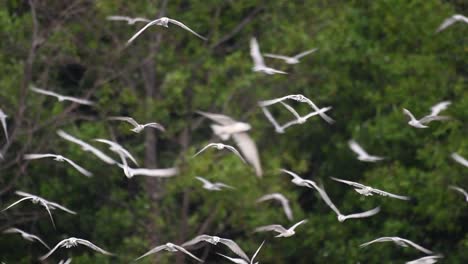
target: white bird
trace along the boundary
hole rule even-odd
[[[417,128],[427,128],[426,124],[427,124],[433,121],[441,121],[450,119],[448,116],[428,115],[418,120],[416,119],[412,113],[408,110],[404,108],[403,109],[403,113],[408,116],[410,117],[410,121],[407,123],[410,125]]]
[[[71,165],[77,170],[84,175],[88,177],[92,177],[92,173],[83,168],[71,160],[60,155],[53,154],[47,153],[49,154],[26,154],[24,155],[24,159],[29,160],[47,158],[52,158],[56,161],[60,162],[64,162],[64,161]]]
[[[440,25],[436,31],[437,32],[439,32],[445,29],[453,24],[457,22],[463,22],[467,24],[468,24],[468,18],[460,14],[456,14],[444,20],[442,24]]]
[[[192,156],[195,157],[207,149],[211,147],[215,148],[219,150],[225,149],[225,148],[237,155],[245,164],[246,162],[240,153],[232,146],[221,143],[210,143],[203,148],[194,155]]]
[[[250,262],[248,262],[245,260],[241,258],[235,258],[229,257],[225,255],[218,253],[217,254],[224,257],[225,258],[229,260],[234,263],[238,264],[259,264],[259,262],[256,262],[254,263],[254,260],[258,254],[263,245],[265,241],[262,242],[262,243],[256,251],[250,260]]]
[[[35,92],[41,94],[55,97],[57,98],[59,102],[68,101],[74,102],[79,104],[88,105],[92,105],[95,103],[94,102],[84,99],[82,99],[74,97],[62,95],[54,92],[42,89],[32,86],[31,85],[30,89]]]
[[[259,232],[272,231],[279,233],[279,234],[274,237],[290,237],[294,235],[295,233],[295,228],[302,224],[307,222],[307,220],[302,220],[294,225],[288,229],[287,229],[280,225],[271,225],[259,227],[255,229],[255,232]]]
[[[433,254],[433,252],[409,240],[398,237],[383,237],[364,243],[360,245],[361,248],[377,242],[386,242],[390,241],[393,242],[399,246],[404,247],[412,246],[413,247],[418,250],[427,254]]]
[[[42,244],[48,249],[50,250],[50,247],[41,239],[38,236],[27,233],[22,230],[15,228],[9,228],[5,230],[2,232],[6,234],[13,233],[19,233],[22,237],[24,239],[29,241],[34,242],[34,240],[38,241]]]
[[[266,66],[257,41],[256,38],[252,37],[250,41],[250,54],[253,60],[254,66],[253,68],[252,68],[254,72],[262,72],[269,75],[278,74],[286,74],[288,73]]]
[[[135,158],[131,155],[129,151],[128,151],[119,144],[116,142],[104,139],[94,139],[94,141],[100,142],[109,145],[109,149],[114,152],[118,154],[121,153],[126,157],[130,159],[135,165],[139,166],[139,165]]]
[[[0,109],[0,121],[2,125],[5,136],[7,143],[9,140],[8,133],[6,119],[9,117],[2,111],[4,110]],[[1,152],[0,154],[1,156]]]
[[[457,162],[466,167],[468,167],[468,160],[463,157],[460,155],[456,153],[452,153],[451,155],[452,159],[453,159]]]
[[[257,148],[255,143],[253,139],[245,132],[239,133],[231,133],[230,135],[233,139],[237,146],[240,150],[245,158],[254,168],[257,176],[261,177],[263,173],[261,164]],[[219,124],[224,125],[229,125],[234,124],[239,122],[235,120],[228,116],[219,114],[210,113],[199,111],[196,112]],[[220,136],[222,140],[223,139],[221,134]],[[249,126],[249,124],[245,123]]]
[[[243,122],[237,121],[230,117],[225,115],[211,113],[200,111],[196,111],[196,113],[208,118],[213,121],[219,124],[219,125],[214,124],[210,126],[214,134],[221,138],[223,141],[228,140],[232,135],[241,133],[249,131],[251,129],[251,125],[247,123]]]
[[[269,200],[276,200],[280,202],[283,208],[285,214],[288,219],[288,220],[292,221],[293,220],[293,216],[291,208],[289,204],[289,201],[283,194],[279,193],[272,193],[263,196],[256,200],[257,203],[263,202]]]
[[[433,256],[428,256],[417,259],[412,261],[406,262],[406,264],[433,264],[439,261],[436,259],[443,258],[443,256],[439,255],[431,255]]]
[[[219,243],[223,244],[229,248],[232,252],[239,256],[248,261],[250,261],[249,257],[245,254],[245,253],[237,244],[237,243],[232,240],[218,237],[219,236],[212,236],[204,234],[196,237],[182,244],[182,247],[189,247],[197,244],[201,242],[207,242],[211,244],[216,245]]]
[[[127,41],[127,45],[128,45],[132,42],[144,31],[149,27],[153,25],[157,25],[162,26],[168,28],[168,26],[169,22],[178,26],[190,32],[200,38],[206,41],[207,39],[194,31],[184,24],[176,20],[165,17],[163,17],[152,21],[148,23],[141,29],[136,33]]]
[[[291,57],[289,56],[279,55],[275,54],[265,53],[265,57],[275,58],[276,59],[280,59],[284,60],[287,64],[297,64],[300,62],[299,59],[305,56],[318,50],[317,48],[313,48],[315,49],[311,49],[298,54]]]
[[[358,154],[358,160],[366,162],[376,162],[385,159],[385,157],[370,155],[354,140],[350,140],[349,139],[348,144],[352,151]]]
[[[102,249],[90,242],[90,241],[78,238],[72,237],[60,241],[51,251],[39,258],[42,262],[44,260],[52,254],[59,248],[61,247],[70,248],[78,246],[79,244],[90,248],[102,254],[113,256],[115,255],[111,253]]]
[[[58,130],[57,133],[58,135],[66,140],[81,146],[82,150],[84,151],[93,153],[94,155],[103,161],[108,164],[114,164],[117,162],[105,154],[100,150],[85,142],[81,140],[70,135],[62,130]]]
[[[153,122],[145,124],[140,124],[130,117],[123,117],[117,116],[119,117],[110,117],[107,119],[111,120],[115,120],[124,121],[129,123],[134,126],[134,128],[130,130],[136,133],[140,133],[141,131],[147,127],[149,127],[157,129],[163,132],[165,132],[165,128],[161,125],[159,123]]]
[[[383,196],[387,196],[393,198],[404,200],[408,200],[412,199],[410,197],[397,195],[377,189],[358,183],[354,182],[331,177],[333,180],[350,185],[356,187],[355,191],[362,195],[367,196],[372,196],[373,194],[374,193]]]
[[[288,174],[294,178],[290,181],[298,186],[311,188],[316,188],[317,186],[315,182],[311,180],[306,180],[302,178],[293,172],[285,169],[281,169],[281,171]]]
[[[192,254],[184,248],[181,246],[176,245],[172,243],[166,243],[165,245],[161,245],[154,248],[149,251],[136,259],[135,260],[135,261],[147,256],[158,252],[164,250],[171,252],[175,252],[180,251],[186,254],[200,262],[204,262],[203,261]]]
[[[295,119],[286,123],[282,126],[280,130],[284,130],[283,131],[287,128],[293,125],[299,124],[303,124],[311,117],[318,115],[320,115],[332,109],[332,107],[325,107],[323,108],[322,108],[318,111],[311,112],[308,114],[304,116],[300,116],[298,114]],[[291,109],[295,111],[292,107],[282,102],[280,103],[286,106],[284,107],[291,107]]]
[[[125,21],[130,25],[132,25],[136,23],[137,22],[143,22],[147,23],[152,21],[150,20],[145,18],[139,17],[131,18],[133,17],[123,16],[107,16],[107,20],[114,21]]]
[[[201,177],[197,176],[195,178],[203,183],[203,188],[207,190],[214,191],[220,191],[224,188],[235,189],[235,188],[230,186],[223,183],[217,182],[213,183]]]
[[[451,189],[459,192],[465,196],[465,201],[468,202],[468,194],[465,190],[461,188],[456,186],[450,185],[449,188]]]
[[[22,202],[22,201],[29,200],[34,204],[38,204],[44,207],[47,211],[50,217],[52,223],[55,229],[55,224],[52,215],[51,210],[53,210],[57,208],[68,213],[75,215],[77,213],[69,209],[54,202],[51,202],[41,197],[24,192],[20,191],[16,191],[15,194],[24,197],[10,205],[4,209],[3,208],[2,212],[7,210],[12,207]]]
[[[72,260],[72,258],[68,258],[67,260],[59,260],[61,261],[57,264],[70,264]]]

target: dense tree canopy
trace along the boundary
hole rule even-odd
[[[434,33],[444,19],[456,13],[468,14],[466,1],[417,0],[339,1],[188,0],[136,1],[113,0],[31,1],[3,0],[0,11],[0,108],[6,113],[10,142],[0,135],[0,150],[4,157],[0,162],[0,193],[2,209],[18,199],[17,190],[36,194],[76,211],[77,216],[54,210],[55,230],[44,208],[26,202],[0,213],[0,230],[15,226],[39,236],[51,246],[70,236],[87,239],[118,256],[108,257],[81,247],[56,252],[44,263],[54,263],[71,256],[74,263],[128,263],[157,245],[168,242],[181,243],[203,233],[233,239],[250,255],[266,240],[257,260],[263,263],[402,263],[424,256],[421,252],[385,242],[360,249],[359,244],[384,236],[397,236],[409,239],[444,256],[445,263],[468,263],[468,211],[462,195],[449,189],[449,184],[468,189],[468,169],[449,157],[454,152],[468,158],[468,25],[459,23],[439,33]],[[210,142],[221,142],[212,133],[209,120],[197,114],[197,110],[224,114],[252,125],[250,134],[257,144],[264,173],[260,178],[234,155],[210,151],[191,159],[194,153]],[[106,164],[56,134],[59,128],[111,154],[105,145],[93,141],[96,137],[116,140],[134,155],[144,168],[178,167],[181,171],[176,177],[164,179],[142,177],[126,178],[119,167]],[[258,101],[281,97],[289,94],[303,94],[321,107],[332,106],[328,114],[337,121],[332,126],[316,116],[277,135],[258,105]],[[7,263],[33,263],[47,251],[39,244],[26,241],[18,235],[0,235],[0,261]],[[279,60],[265,58],[268,65],[286,71],[287,75],[267,75],[253,71],[248,42],[255,35],[263,52],[292,55],[315,47],[318,51],[303,58],[299,64],[289,65]],[[280,168],[285,168],[322,185],[338,208],[345,214],[365,211],[380,205],[381,213],[369,218],[348,220],[342,223],[314,190],[295,186]],[[181,21],[208,39],[204,41],[174,25],[151,27],[127,47],[125,42],[144,25],[105,20],[110,15],[153,18],[167,16]],[[452,117],[450,121],[431,123],[426,130],[409,126],[401,108],[407,108],[418,117],[428,114],[432,105],[445,100],[453,101],[444,114]],[[350,187],[334,181],[330,177],[350,180],[413,198],[405,201],[379,196],[361,196]],[[55,153],[64,155],[92,172],[95,176],[87,178],[69,166],[49,160],[23,160],[26,153]],[[131,116],[142,122],[156,121],[166,126],[166,132],[147,130],[138,134],[131,132],[127,123],[106,120],[110,116]],[[298,227],[296,235],[289,238],[274,238],[272,233],[253,233],[255,227],[277,223],[287,227],[303,219],[309,221]],[[290,200],[295,220],[290,222],[276,203],[254,203],[261,195],[280,191]],[[232,255],[224,246],[203,245],[189,250],[207,263],[228,263],[215,252]],[[31,92],[31,86],[92,100],[96,105],[86,106],[63,102]],[[386,160],[376,163],[359,162],[348,146],[349,139],[355,139],[370,153],[385,156]],[[196,263],[185,255],[166,252],[142,259],[140,263]],[[237,189],[208,193],[195,176],[226,183]],[[291,114],[275,104],[268,109],[282,122],[291,119]],[[291,104],[305,114],[305,105]]]

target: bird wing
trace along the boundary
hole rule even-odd
[[[136,169],[132,168],[128,168],[132,170],[133,175],[137,175],[155,177],[171,177],[176,175],[180,172],[178,168],[172,168],[156,169],[138,168]]]
[[[285,169],[280,169],[281,171],[290,175],[291,176],[295,179],[303,180],[302,178],[293,172]]]
[[[199,151],[194,155],[193,154],[192,158],[195,157],[204,151],[208,148],[213,146],[217,146],[216,145],[215,143],[210,143],[207,145]]]
[[[247,163],[239,152],[235,147],[229,145],[225,145],[226,148],[235,154],[245,163]]]
[[[73,143],[80,145],[85,151],[89,151],[92,153],[100,159],[108,164],[115,164],[116,162],[111,158],[98,149],[83,141],[70,135],[62,130],[58,130],[57,133],[59,136]]]
[[[186,254],[200,262],[205,262],[194,255],[184,248],[180,246],[176,245],[174,245],[174,249],[175,248],[180,251]]]
[[[52,254],[60,247],[69,240],[67,239],[63,239],[65,240],[60,241],[54,248],[44,255],[39,258],[42,261],[49,257]]]
[[[250,259],[243,250],[239,247],[237,243],[232,240],[223,238],[221,238],[219,242],[225,245],[233,252],[244,259],[248,261],[250,261]]]
[[[278,124],[276,120],[268,110],[266,107],[261,107],[262,110],[265,115],[270,122],[274,126],[276,131],[280,131],[282,130],[280,125]]]
[[[262,226],[257,228],[253,231],[257,232],[274,231],[278,233],[282,233],[287,232],[287,229],[280,225],[274,224],[276,225],[272,225]]]
[[[428,256],[417,259],[412,261],[406,262],[406,264],[432,264],[437,262],[438,261],[434,259],[441,258],[443,257],[439,255],[434,255],[432,256]]]
[[[362,248],[374,243],[381,242],[393,241],[393,238],[391,237],[380,237],[382,238],[378,238],[374,240],[361,244],[360,247]]]
[[[358,183],[350,181],[340,179],[332,177],[329,177],[333,180],[347,184],[358,188],[364,188],[368,187],[368,186]]]
[[[88,177],[91,177],[93,174],[87,170],[77,164],[71,160],[67,158],[64,157],[64,160],[71,165],[77,170],[84,175]]]
[[[258,104],[259,106],[264,107],[275,104],[279,102],[283,101],[290,98],[290,96],[286,96],[282,97],[269,100],[259,101]]]
[[[53,208],[59,208],[61,210],[74,215],[78,214],[76,212],[69,209],[65,207],[54,202],[51,202],[47,201],[47,204],[51,206]]]
[[[106,18],[107,20],[116,21],[125,21],[130,22],[132,19],[130,17],[124,16],[107,16]]]
[[[110,146],[109,149],[110,149],[118,154],[121,154],[129,158],[135,165],[139,166],[138,161],[137,163],[136,159],[131,155],[132,154],[119,144],[115,142],[109,140],[103,139],[94,139],[94,140],[99,142],[104,143]]]
[[[266,53],[263,55],[266,57],[285,60],[291,59],[291,57],[287,56],[274,54]]]
[[[313,101],[308,98],[305,97],[305,101],[308,105],[312,107],[312,109],[313,109],[318,112],[318,113],[327,123],[331,124],[335,123],[335,120],[331,118],[331,117],[324,113],[323,109],[319,108]],[[290,98],[293,99],[295,98]]]
[[[49,202],[44,199],[41,198],[40,203],[46,210],[47,211],[50,218],[53,226],[55,230],[55,228],[56,228],[54,220],[52,214],[48,205]]]
[[[225,126],[228,125],[230,125],[236,123],[237,121],[228,116],[220,114],[217,114],[200,111],[197,111],[195,112],[205,117],[210,119],[215,122]]]
[[[165,245],[162,245],[158,246],[152,249],[141,256],[135,259],[135,261],[145,257],[152,254],[156,253],[167,248],[167,246]]]
[[[165,128],[160,124],[155,122],[151,122],[151,123],[144,124],[143,127],[149,127],[157,129],[163,132],[165,132]]]
[[[217,182],[213,185],[220,187],[222,187],[231,189],[235,189],[235,188],[231,186],[220,182]]]
[[[28,234],[30,237],[38,241],[42,244],[48,249],[50,250],[51,249],[42,239],[35,235],[29,234]]]
[[[456,22],[458,21],[454,18],[454,16],[451,17],[446,19],[445,19],[439,27],[437,28],[436,33],[440,32]]]
[[[256,67],[265,67],[265,64],[262,55],[261,55],[258,43],[255,37],[252,37],[250,40],[250,54],[253,60],[255,68]]]
[[[220,253],[215,253],[229,260],[234,263],[239,264],[249,264],[248,262],[243,259],[239,258],[232,258],[227,256]]]
[[[132,42],[144,31],[149,27],[156,24],[157,25],[161,20],[162,19],[157,19],[148,23],[141,29],[136,33],[128,40],[126,45],[128,46]]]
[[[117,116],[115,117],[110,117],[107,119],[111,120],[115,120],[124,121],[129,123],[135,127],[139,126],[139,123],[134,119],[130,117],[127,117]]]
[[[350,140],[349,139],[348,144],[352,151],[361,156],[369,156],[369,154],[354,140]]]
[[[66,100],[74,102],[79,104],[88,105],[94,105],[95,103],[89,100],[84,99],[70,96],[62,96],[63,100]]]
[[[404,108],[403,109],[403,113],[408,116],[409,116],[412,121],[416,121],[416,119],[412,113],[408,110]]]
[[[6,119],[7,117],[4,112],[0,109],[0,117],[5,136],[7,143],[9,140],[7,126]]]
[[[306,221],[305,219],[295,224],[289,229],[294,230],[295,230],[295,228],[302,224],[307,222],[307,219]]]
[[[347,218],[364,218],[372,216],[376,214],[380,211],[380,207],[375,207],[377,208],[371,209],[371,210],[360,213],[351,214],[344,216]]]
[[[280,201],[281,203],[286,216],[287,216],[288,220],[292,221],[293,219],[293,214],[288,200],[283,196],[283,199],[280,199]]]
[[[20,203],[25,200],[32,199],[34,198],[30,196],[28,197],[22,198],[19,200],[15,202],[9,206],[2,210],[3,211],[4,211],[14,206],[19,203]]]
[[[24,159],[28,160],[37,159],[52,157],[54,158],[58,157],[58,155],[52,154],[25,154],[24,157]]]
[[[19,233],[23,235],[23,234],[27,234],[27,233],[17,228],[7,228],[9,229],[5,229],[2,233],[8,234],[13,233]]]
[[[137,17],[132,19],[134,22],[144,22],[148,23],[152,21],[151,20],[144,18],[140,17]]]
[[[110,255],[112,256],[115,255],[111,253],[105,250],[104,250],[90,242],[90,241],[82,239],[77,239],[77,243],[81,244],[90,248],[98,252],[106,255]]]
[[[170,22],[190,32],[200,38],[206,41],[208,39],[202,36],[197,33],[181,22],[177,21],[178,20],[170,19],[169,17],[169,22]]]
[[[410,200],[411,198],[407,196],[403,196],[394,194],[384,191],[378,189],[372,188],[372,192],[373,192],[380,195],[385,196],[386,196],[402,200]]]
[[[295,119],[300,119],[301,117],[294,108],[287,104],[282,101],[278,102],[280,103],[288,110],[297,118]]]
[[[316,185],[312,186],[319,192],[319,194],[324,201],[337,215],[341,215],[341,213],[338,209],[333,203],[331,200],[323,187],[321,188]]]
[[[199,243],[200,242],[204,241],[208,241],[212,236],[204,234],[202,234],[186,242],[181,245],[183,247],[189,247]]]
[[[407,244],[411,245],[413,247],[418,250],[427,254],[433,254],[433,252],[432,251],[421,246],[411,241],[406,239],[400,238],[400,240]]]
[[[435,116],[439,114],[442,111],[448,108],[448,107],[451,103],[451,101],[442,101],[431,107],[431,116]]]
[[[201,177],[198,176],[196,177],[195,178],[200,181],[204,184],[208,185],[212,185],[212,183],[205,179]],[[182,246],[184,246],[183,244]]]
[[[461,164],[466,167],[468,167],[468,160],[463,157],[460,155],[456,153],[452,153],[451,156],[455,161]]]
[[[456,186],[450,185],[449,188],[457,191],[463,194],[466,198],[468,201],[468,194],[465,190],[461,188]]]
[[[236,133],[232,135],[232,137],[235,142],[245,158],[254,168],[257,176],[262,178],[263,172],[259,155],[257,147],[253,139],[246,133]]]
[[[252,257],[250,262],[252,263],[250,264],[252,264],[254,260],[258,254],[263,245],[264,245],[265,241],[265,239],[258,248]]]
[[[317,48],[313,48],[315,49],[311,49],[298,54],[294,56],[294,58],[299,59],[309,54],[317,51],[319,49]]]
[[[56,98],[63,97],[60,94],[50,91],[42,89],[32,86],[31,85],[30,89],[35,92],[40,94],[56,97]]]
[[[433,121],[443,121],[451,119],[450,117],[446,116],[426,116],[422,118],[418,121],[422,124],[426,124],[429,123]]]

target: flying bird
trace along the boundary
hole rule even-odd
[[[399,199],[404,200],[410,200],[410,197],[397,195],[377,189],[358,183],[332,177],[330,178],[334,180],[355,187],[355,191],[362,195],[367,196],[372,196],[373,194],[374,193],[383,196],[387,196],[387,197]]]
[[[273,193],[262,196],[258,199],[257,200],[256,202],[258,203],[270,200],[275,200],[280,202],[283,208],[285,214],[288,219],[288,220],[292,221],[293,220],[293,216],[291,208],[289,204],[289,201],[283,194],[279,193]]]
[[[2,111],[4,110],[0,109],[0,121],[2,125],[5,137],[7,142],[9,141],[9,138],[8,133],[6,119],[9,117]]]
[[[265,57],[273,58],[278,59],[284,60],[287,64],[297,64],[300,62],[299,59],[318,50],[317,48],[313,48],[315,49],[311,49],[298,54],[291,57],[289,56],[279,55],[275,54],[265,53]]]
[[[153,122],[145,124],[140,124],[130,117],[121,117],[119,116],[115,117],[110,117],[107,119],[111,120],[115,120],[124,121],[129,123],[134,126],[134,128],[130,130],[136,133],[140,133],[141,131],[147,127],[149,127],[157,129],[163,132],[165,132],[165,128],[161,125],[159,123]]]
[[[92,177],[92,173],[81,167],[71,160],[60,155],[53,154],[47,153],[49,154],[26,154],[24,155],[24,159],[29,160],[39,159],[46,158],[52,158],[56,161],[60,162],[64,162],[64,161],[71,165],[77,170],[84,175],[88,177]]]
[[[463,157],[460,155],[456,153],[452,153],[451,156],[455,161],[466,167],[468,167],[468,160]]]
[[[376,162],[385,159],[385,157],[370,155],[354,140],[350,140],[349,139],[348,144],[352,151],[356,153],[358,156],[358,160],[366,162]]]
[[[398,237],[383,237],[364,243],[360,245],[361,248],[377,242],[386,242],[390,241],[393,242],[399,246],[404,247],[412,246],[414,248],[418,250],[427,254],[432,254],[434,253],[430,250],[425,248],[409,240]]]
[[[293,125],[299,124],[303,124],[311,117],[318,115],[320,115],[332,109],[332,107],[325,107],[323,108],[322,108],[318,111],[311,112],[308,114],[304,116],[297,116],[297,119],[295,119],[284,124],[280,129],[284,131],[287,128]],[[290,107],[290,106],[282,102],[280,103],[284,105]]]
[[[50,247],[41,239],[38,236],[27,233],[19,229],[15,228],[9,228],[5,230],[2,232],[6,234],[15,233],[19,233],[22,237],[23,239],[33,242],[36,241],[34,240],[38,241],[48,249],[50,250]]]
[[[262,242],[262,243],[254,254],[250,260],[250,262],[248,262],[245,260],[241,258],[234,258],[218,253],[217,254],[224,257],[225,258],[229,260],[234,263],[238,264],[259,264],[259,262],[256,262],[254,263],[254,260],[258,254],[263,245],[265,241]]]
[[[162,26],[168,28],[168,24],[171,23],[176,25],[190,32],[200,38],[206,41],[207,39],[194,31],[184,24],[176,20],[165,17],[163,17],[152,21],[148,23],[141,29],[130,38],[127,42],[127,46],[132,42],[144,31],[149,27],[153,25],[157,25]]]
[[[233,147],[232,146],[221,143],[210,143],[203,148],[194,155],[192,156],[195,157],[207,149],[211,147],[221,150],[225,148],[237,155],[245,164],[246,162],[239,152]]]
[[[174,252],[181,251],[181,252],[186,254],[193,258],[199,262],[203,262],[204,261],[198,258],[181,246],[176,245],[172,243],[166,243],[165,245],[161,245],[154,248],[149,251],[136,259],[135,260],[135,261],[145,257],[151,254],[157,253],[158,252],[164,250],[171,252]]]
[[[427,124],[433,121],[442,121],[450,119],[448,116],[428,115],[418,120],[416,119],[412,113],[408,110],[404,108],[403,109],[403,113],[409,117],[410,119],[411,120],[407,123],[410,125],[417,128],[427,128],[426,124]]]
[[[66,140],[81,146],[82,150],[84,151],[93,153],[93,154],[104,162],[108,164],[114,164],[117,162],[105,154],[100,150],[85,142],[81,140],[70,135],[62,130],[58,130],[57,133],[58,135]]]
[[[75,214],[77,213],[69,209],[54,202],[51,202],[41,197],[24,192],[20,191],[16,191],[15,194],[24,197],[15,202],[4,209],[3,208],[2,212],[7,210],[12,207],[26,200],[30,200],[33,204],[38,204],[44,207],[47,211],[50,217],[52,223],[55,229],[55,224],[52,216],[51,211],[57,208],[70,214]]]
[[[285,169],[281,169],[281,171],[288,174],[294,178],[290,181],[298,186],[311,188],[316,188],[317,186],[315,182],[311,180],[306,180],[302,178],[293,172]]]
[[[219,114],[210,113],[201,111],[197,111],[195,112],[217,123],[210,126],[214,134],[221,138],[223,141],[228,140],[232,135],[236,134],[249,131],[251,129],[251,125],[247,123],[243,122],[237,121],[230,117],[225,115]]]
[[[70,101],[79,104],[88,105],[92,105],[95,103],[94,102],[84,99],[82,99],[74,97],[62,95],[59,94],[51,91],[46,90],[31,86],[30,89],[34,92],[45,95],[55,97],[57,98],[59,102],[68,101]]]
[[[90,241],[78,238],[72,237],[60,241],[51,251],[50,251],[46,254],[38,258],[42,261],[49,257],[52,254],[60,247],[69,248],[75,247],[79,245],[83,245],[92,249],[102,254],[107,255],[113,256],[115,255],[111,253],[102,249],[90,242]]]
[[[280,225],[271,225],[259,227],[255,229],[255,232],[259,232],[272,231],[279,233],[276,237],[290,237],[294,235],[295,233],[295,228],[302,224],[307,222],[307,220],[302,220],[294,225],[288,229],[287,229]]]
[[[116,142],[104,139],[94,139],[94,141],[95,141],[107,144],[108,145],[110,150],[118,154],[121,153],[126,157],[130,159],[135,165],[139,166],[139,165],[135,158],[131,155],[129,151],[128,151],[119,144]]]
[[[468,18],[460,14],[456,14],[444,20],[442,24],[440,25],[436,31],[437,33],[442,31],[453,24],[457,22],[463,22],[467,24],[468,24]]]
[[[253,68],[252,68],[254,72],[262,72],[269,75],[278,74],[286,74],[288,73],[266,66],[257,41],[256,38],[252,37],[250,41],[250,54],[253,60],[254,66]]]
[[[211,244],[216,245],[219,243],[223,244],[229,248],[232,252],[239,256],[248,261],[250,261],[249,257],[248,257],[242,249],[232,240],[204,234],[196,237],[189,241],[185,242],[182,246],[183,247],[189,247],[197,244],[201,242],[207,242]]]
[[[152,21],[150,20],[145,18],[139,17],[131,18],[133,17],[124,16],[120,16],[114,15],[116,16],[109,16],[108,15],[107,20],[114,21],[125,21],[130,25],[132,25],[136,23],[137,22],[143,22],[148,23]]]
[[[234,189],[234,188],[230,186],[223,183],[217,182],[213,183],[201,177],[197,176],[195,178],[203,183],[203,188],[207,190],[214,191],[220,191],[224,188]]]
[[[468,202],[468,194],[465,190],[461,188],[456,186],[450,185],[449,188],[451,189],[459,192],[465,196],[465,201]]]
[[[443,256],[439,255],[431,255],[433,256],[428,256],[417,259],[412,261],[406,262],[406,264],[433,264],[439,261],[436,259],[443,258]]]

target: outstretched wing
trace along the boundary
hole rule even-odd
[[[250,54],[253,60],[255,68],[256,67],[265,67],[265,64],[262,55],[261,55],[259,46],[257,41],[255,37],[252,37],[250,40]]]
[[[277,225],[272,225],[262,226],[255,229],[254,232],[258,232],[273,231],[278,233],[282,233],[287,232],[287,229],[280,225],[275,224]]]
[[[25,154],[24,157],[25,160],[39,159],[44,158],[53,157],[51,158],[55,158],[59,155],[51,154]]]
[[[315,49],[311,49],[298,54],[294,56],[294,58],[299,59],[309,54],[317,51],[319,49],[317,48],[313,48]]]
[[[251,259],[251,263],[253,263],[254,260],[258,254],[263,245],[264,245],[265,241],[265,239],[258,248],[254,254]]]
[[[15,202],[9,206],[2,210],[2,212],[16,205],[17,204],[18,204],[25,200],[32,199],[34,198],[32,197],[24,197],[26,198],[21,198],[21,199]]]
[[[232,146],[226,145],[225,146],[226,148],[235,154],[245,163],[247,163],[237,149]]]
[[[407,244],[411,245],[413,247],[418,250],[427,254],[433,254],[433,252],[432,251],[421,246],[409,240],[401,238],[400,240]]]
[[[126,45],[128,46],[132,42],[149,27],[153,25],[158,25],[160,23],[161,19],[157,19],[148,23],[141,29],[136,33],[128,40]]]
[[[71,160],[67,158],[64,157],[64,160],[71,165],[77,170],[84,175],[88,177],[91,177],[93,174],[77,164]]]
[[[243,259],[239,258],[232,258],[228,256],[224,255],[220,253],[215,253],[229,260],[234,263],[239,264],[249,264],[248,262]]]
[[[431,116],[435,116],[439,114],[442,111],[448,108],[448,107],[451,103],[451,101],[442,101],[431,107]]]
[[[77,243],[81,244],[90,248],[100,253],[107,255],[113,256],[114,254],[111,253],[105,250],[104,250],[90,242],[90,241],[82,239],[77,239]]]
[[[145,257],[152,254],[156,253],[167,248],[167,246],[165,245],[162,245],[158,246],[152,249],[141,256],[135,259],[135,261]]]
[[[149,127],[157,129],[163,132],[165,132],[165,128],[160,124],[155,122],[151,122],[151,123],[144,124],[143,126],[145,127]]]
[[[374,243],[380,242],[384,242],[393,241],[393,238],[391,237],[382,237],[377,239],[361,244],[360,247],[362,248]]]
[[[60,247],[69,240],[67,239],[63,239],[65,240],[60,241],[55,247],[46,254],[40,257],[39,259],[42,261],[49,257],[52,254]]]
[[[267,53],[265,53],[264,56],[266,57],[278,59],[286,60],[290,59],[290,57],[282,55],[273,54]]]
[[[217,145],[215,143],[211,143],[207,145],[199,151],[194,155],[193,154],[192,158],[195,157],[210,147]]]
[[[176,245],[172,245],[175,246],[173,247],[180,251],[186,254],[200,262],[202,262],[204,261],[200,259],[194,255],[184,248],[180,246]]]
[[[177,21],[178,20],[170,19],[169,17],[168,21],[172,23],[190,32],[200,38],[206,41],[208,39],[202,36],[197,33],[181,22]]]
[[[243,258],[248,261],[250,261],[250,259],[246,254],[233,240],[221,238],[220,241],[220,243],[222,243],[227,246],[230,250],[239,256]]]
[[[178,168],[175,168],[154,169],[140,168],[134,169],[127,166],[132,172],[133,175],[138,175],[154,177],[171,177],[176,175],[180,172]]]
[[[380,212],[380,207],[375,207],[377,208],[371,209],[371,210],[360,213],[350,214],[345,216],[347,219],[352,218],[364,218],[372,216]]]
[[[211,236],[204,234],[203,234],[193,238],[193,239],[186,242],[181,245],[183,247],[189,247],[199,243],[200,242],[209,240],[211,237]]]
[[[129,123],[135,127],[139,126],[139,122],[138,124],[133,118],[129,117],[115,116],[117,117],[110,117],[107,119],[111,120],[115,120],[124,121]]]
[[[416,119],[412,113],[408,110],[404,108],[403,109],[403,113],[408,116],[409,116],[411,120],[416,120]]]
[[[460,155],[456,153],[452,153],[451,156],[455,161],[461,164],[466,167],[468,167],[468,160],[463,157]]]
[[[350,181],[340,179],[332,177],[329,177],[333,180],[347,184],[358,188],[365,188],[368,187],[362,184]]]
[[[465,197],[468,202],[468,194],[465,190],[461,188],[456,186],[450,185],[449,188],[457,191],[461,193],[465,196]]]
[[[369,156],[367,152],[354,140],[350,140],[349,139],[348,144],[352,151],[359,155],[360,156]]]
[[[35,92],[41,94],[51,96],[58,98],[62,96],[61,95],[54,92],[42,89],[32,86],[31,85],[30,89]]]
[[[308,221],[304,219],[304,220],[301,221],[292,226],[290,229],[294,230],[295,228],[302,224],[307,222]]]
[[[373,192],[382,196],[387,196],[389,197],[398,199],[403,200],[410,200],[411,198],[407,196],[403,196],[394,194],[388,192],[373,188],[372,191]]]

